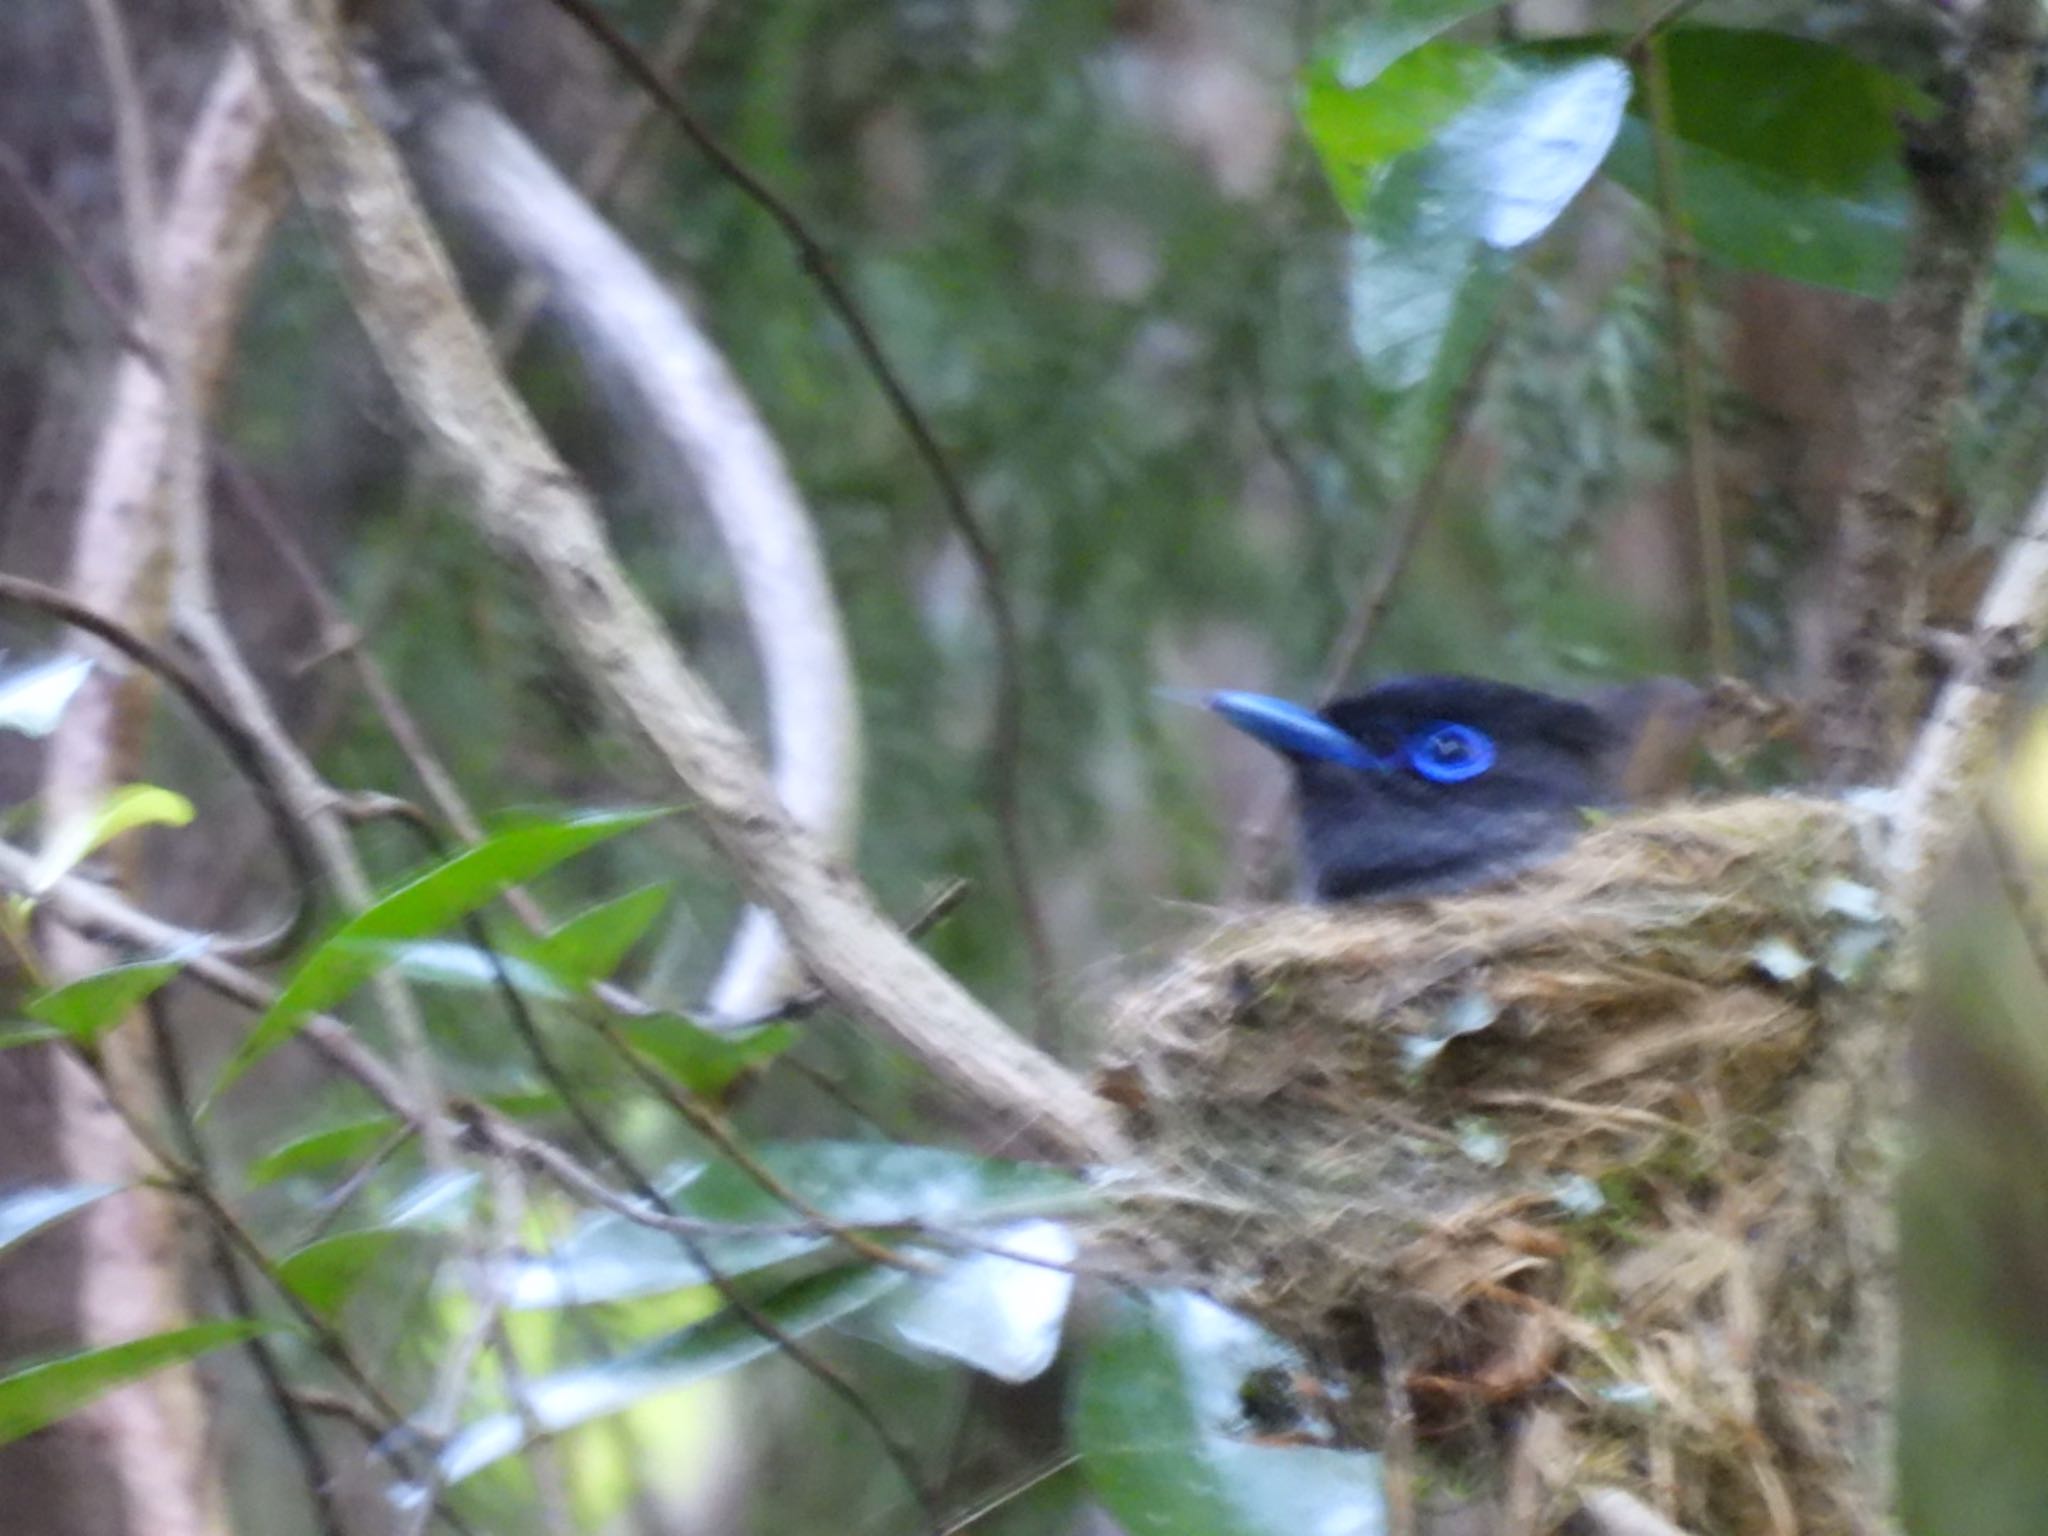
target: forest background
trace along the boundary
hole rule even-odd
[[[622,561],[688,656],[783,767],[809,750],[880,906],[906,924],[959,881],[921,945],[986,1003],[1058,1057],[1085,1063],[1103,1005],[1221,906],[1286,890],[1275,765],[1158,690],[1246,686],[1299,697],[1406,671],[1469,671],[1563,690],[1660,674],[1738,677],[1769,698],[1819,699],[1861,401],[1910,220],[1905,131],[1953,53],[1953,7],[1856,3],[1349,5],[1320,0],[624,0],[601,8],[775,202],[767,208],[632,84],[603,40],[547,0],[447,0],[441,43],[385,32],[371,93],[408,154],[525,400],[602,509]],[[676,803],[586,699],[557,635],[418,448],[312,221],[289,207],[261,247],[207,419],[211,587],[250,674],[328,785],[419,798],[422,745],[483,819]],[[2048,1507],[2048,1397],[2048,1040],[2025,914],[1976,864],[1940,887],[1906,1228],[1905,1507],[1916,1531],[2002,1536]],[[163,206],[229,36],[213,0],[107,4],[15,0],[0,31],[0,569],[60,582],[114,548],[77,542],[123,360],[160,336],[134,262],[140,185]],[[786,1357],[727,1374],[648,1371],[591,1423],[462,1481],[456,1505],[490,1531],[907,1529],[903,1481],[834,1391]],[[584,1212],[543,1186],[423,1216],[438,1175],[310,1054],[253,1059],[204,1128],[251,1230],[280,1248],[353,1233],[322,1302],[407,1402],[428,1403],[472,1304],[444,1280],[492,1220],[574,1251]],[[771,706],[762,656],[784,643],[820,688],[817,589],[746,584],[717,506],[720,442],[680,443],[587,309],[548,289],[496,182],[432,136],[437,102],[478,90],[586,193],[724,359],[830,582],[855,690]],[[2034,131],[1948,459],[1930,621],[1960,624],[2048,470],[2048,138]],[[1059,1430],[1067,1364],[1018,1386],[904,1355],[856,1328],[816,1346],[991,1532],[1089,1530],[1104,1497]],[[630,992],[670,1010],[775,997],[728,949],[743,897],[684,814],[610,832],[534,885],[558,917],[609,901]],[[999,1150],[906,1059],[825,1009],[808,1011],[741,1062],[675,1070],[750,1075],[733,1117],[750,1141]],[[259,925],[281,900],[270,821],[208,734],[166,706],[131,777],[189,796],[193,825],[128,833],[147,908],[200,931]],[[577,1140],[459,942],[397,961],[449,1090]],[[688,1332],[719,1297],[652,1263],[606,1294],[511,1313],[505,1350],[540,1379]],[[231,1350],[206,1356],[229,1503],[241,1529],[292,1533],[319,1519],[255,1368]],[[78,1216],[0,1232],[0,1363],[48,1354],[91,1253]],[[561,1067],[651,1167],[702,1154],[702,1142],[583,1033],[560,1029]],[[0,1477],[46,1530],[112,1531],[84,1451],[41,1434],[0,1450]],[[48,1179],[47,1082],[23,1065],[0,1109],[0,1183]],[[246,1035],[246,1017],[182,985],[159,995],[200,1084]],[[932,1203],[941,1175],[872,1157],[814,1174],[835,1198]],[[1517,69],[1591,161],[1513,159]],[[373,818],[358,830],[369,885],[383,891],[422,866],[418,840]],[[2022,723],[2013,770],[2021,853],[2048,855],[2048,829],[2023,814],[2048,752]],[[45,768],[29,735],[5,741],[6,798],[27,824]],[[1811,764],[1794,730],[1721,782],[1791,783]],[[78,637],[16,611],[7,639],[17,661],[79,651]],[[1356,48],[1432,16],[1396,53],[1423,66],[1362,78]],[[396,1520],[366,1473],[341,1479],[348,1530]],[[851,331],[802,244],[826,252],[861,320]],[[465,1418],[518,1395],[502,1381],[457,1404]],[[1442,167],[1479,212],[1426,197]]]

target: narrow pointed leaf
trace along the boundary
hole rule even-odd
[[[196,946],[161,959],[113,966],[43,992],[29,1002],[25,1010],[32,1018],[52,1026],[80,1045],[93,1045],[105,1032],[124,1021],[140,1003],[179,974],[204,947]]]
[[[708,1030],[681,1015],[661,1014],[618,1021],[619,1031],[675,1081],[699,1097],[716,1100],[746,1069],[774,1059],[796,1042],[797,1033],[790,1025],[773,1025],[743,1033]]]
[[[67,1416],[109,1391],[257,1333],[258,1325],[240,1320],[203,1323],[50,1360],[0,1376],[0,1445],[17,1440]]]
[[[657,1395],[729,1371],[772,1352],[778,1347],[737,1311],[729,1308],[705,1320],[641,1346],[610,1361],[542,1377],[527,1386],[527,1407],[538,1429],[559,1433],[623,1411]],[[905,1282],[902,1272],[869,1266],[848,1266],[804,1279],[753,1304],[790,1337],[800,1337],[872,1303]],[[451,1485],[520,1449],[526,1431],[518,1415],[507,1413],[473,1422],[449,1440],[440,1458],[444,1480]]]
[[[35,1186],[0,1194],[0,1253],[29,1236],[117,1191],[121,1186],[102,1184],[77,1184],[60,1186]]]
[[[383,1228],[334,1234],[308,1244],[282,1259],[277,1266],[279,1278],[307,1304],[324,1315],[332,1316],[349,1299],[382,1257],[397,1243],[418,1241],[418,1233],[399,1228]]]
[[[601,842],[648,824],[664,812],[598,813],[524,824],[497,834],[420,875],[356,915],[306,959],[220,1075],[212,1094],[217,1096],[257,1060],[296,1033],[308,1015],[338,1002],[376,970],[383,945],[428,938],[496,898],[506,887],[530,879]]]
[[[1256,1444],[1243,1421],[1242,1388],[1248,1376],[1265,1368],[1299,1366],[1287,1348],[1250,1322],[1191,1292],[1160,1293],[1121,1305],[1088,1350],[1074,1406],[1073,1434],[1085,1473],[1106,1509],[1130,1536],[1333,1536],[1383,1536],[1388,1526],[1380,1459],[1374,1455],[1321,1448]]]
[[[252,1163],[246,1177],[253,1188],[367,1156],[394,1133],[399,1121],[389,1114],[368,1116],[334,1123],[294,1137]],[[520,1120],[560,1110],[560,1100],[550,1092],[491,1095],[485,1102],[501,1113]]]
[[[29,877],[31,893],[44,893],[95,851],[122,833],[147,825],[187,826],[196,814],[190,800],[169,790],[151,785],[124,785],[109,792],[98,804],[60,822],[48,838]]]
[[[530,947],[529,959],[562,986],[576,992],[611,977],[660,916],[671,898],[670,887],[650,884],[575,915]]]

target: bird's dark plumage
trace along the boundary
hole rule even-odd
[[[1283,755],[1293,772],[1305,887],[1314,900],[1333,901],[1447,891],[1500,878],[1563,848],[1585,826],[1583,811],[1624,800],[1648,717],[1667,717],[1685,685],[1660,682],[1575,700],[1476,677],[1428,676],[1394,680],[1314,712],[1260,694],[1220,693],[1206,696],[1208,707]]]

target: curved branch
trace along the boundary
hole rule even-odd
[[[851,852],[860,800],[860,725],[855,683],[838,607],[811,518],[776,443],[731,368],[676,296],[582,195],[482,93],[443,35],[394,20],[379,56],[405,117],[400,137],[427,196],[542,278],[552,309],[564,318],[595,372],[626,384],[661,443],[687,466],[730,556],[766,694],[776,789],[785,809],[836,857]],[[796,982],[787,947],[771,918],[756,908],[744,917],[710,995],[711,1013],[739,1018],[774,1007]]]
[[[369,119],[332,30],[310,21],[295,0],[233,0],[231,11],[271,85],[301,189],[335,255],[355,308],[415,427],[436,449],[484,536],[528,581],[584,678],[632,743],[665,767],[693,798],[709,837],[757,899],[772,908],[812,974],[866,1027],[910,1053],[954,1092],[1032,1145],[1076,1162],[1115,1158],[1126,1149],[1110,1108],[1060,1065],[1023,1042],[881,918],[860,883],[784,813],[734,720],[673,647],[654,613],[627,583],[601,531],[595,508],[503,379],[385,139]]]
[[[282,922],[248,938],[213,936],[207,942],[215,952],[262,960],[287,951],[302,936],[311,918],[318,883],[314,855],[269,759],[257,740],[184,664],[120,624],[76,601],[64,592],[28,579],[0,572],[0,601],[36,611],[94,636],[163,681],[189,706],[252,788],[269,821],[288,868],[294,893],[290,910]]]
[[[550,0],[582,28],[661,109],[721,176],[767,215],[786,240],[828,309],[838,320],[939,491],[942,508],[977,575],[992,632],[996,670],[992,731],[987,747],[987,771],[1002,868],[1025,943],[1040,1022],[1050,1030],[1058,1025],[1053,955],[1026,846],[1021,781],[1025,744],[1025,688],[1022,634],[995,543],[974,511],[966,487],[829,252],[795,209],[723,144],[622,32],[589,0]]]
[[[1941,859],[1967,832],[1971,809],[1986,788],[2000,731],[2013,703],[2014,687],[2048,637],[2048,485],[2043,485],[1982,598],[1961,665],[1943,687],[1898,779],[1889,861],[1903,903],[1916,903],[1927,891]]]

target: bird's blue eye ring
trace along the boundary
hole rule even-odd
[[[1428,726],[1412,734],[1406,743],[1405,754],[1411,767],[1424,778],[1443,784],[1461,783],[1482,775],[1494,764],[1497,755],[1494,743],[1486,733],[1462,724],[1443,722]]]

